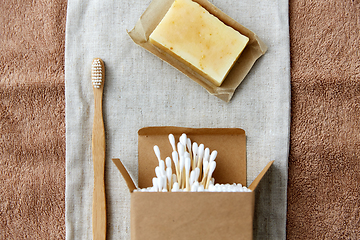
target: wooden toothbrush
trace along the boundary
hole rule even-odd
[[[100,58],[95,58],[92,63],[91,74],[91,78],[93,86],[94,100],[94,116],[92,136],[92,152],[93,156],[94,178],[93,200],[92,213],[92,220],[93,240],[106,240],[106,207],[105,184],[104,174],[105,172],[105,150],[106,146],[105,141],[105,133],[102,109],[103,92],[105,76],[105,68],[104,63]]]

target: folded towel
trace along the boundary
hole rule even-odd
[[[66,1],[2,1],[0,7],[0,143],[0,239],[57,239],[65,238],[65,114],[64,53],[66,13]]]
[[[292,114],[289,171],[287,229],[287,239],[359,239],[359,171],[359,98],[359,22],[360,10],[359,1],[313,1],[291,0],[289,4],[292,75]],[[65,122],[64,55],[66,1],[53,0],[47,1],[10,3],[4,2],[0,7],[2,22],[0,40],[0,108],[0,177],[3,181],[0,187],[0,239],[65,239]],[[121,193],[114,191],[120,202],[115,202],[109,211],[119,214],[128,211],[128,196]],[[141,13],[146,7],[144,2],[140,8],[127,8],[134,13],[126,27],[129,31]],[[130,234],[126,217],[114,226],[124,232],[122,240]],[[125,157],[136,160],[135,149]],[[272,226],[267,223],[259,227],[267,231]],[[113,172],[115,181],[122,182],[117,172]],[[114,156],[125,158],[119,149]],[[120,147],[125,139],[115,139]],[[128,38],[123,37],[129,46],[134,47]],[[87,12],[87,5],[83,4],[81,10]],[[264,182],[272,179],[266,176]],[[136,145],[136,135],[132,141]],[[142,56],[148,54],[138,51]],[[131,171],[136,174],[135,166]],[[183,85],[184,78],[178,85]],[[125,188],[121,182],[121,189]]]
[[[359,1],[317,1],[309,2],[298,0],[291,0],[290,9],[292,76],[292,104],[291,149],[289,161],[288,216],[287,232],[289,239],[360,239],[360,158],[359,153],[360,137],[360,51],[360,5]]]

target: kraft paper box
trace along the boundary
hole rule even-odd
[[[236,89],[244,79],[258,58],[260,58],[267,51],[267,47],[263,41],[253,32],[234,20],[212,4],[206,0],[192,0],[198,3],[210,13],[227,25],[233,28],[249,38],[249,42],[234,65],[226,78],[220,87],[216,86],[203,77],[198,74],[187,66],[170,55],[160,50],[151,44],[149,40],[150,35],[163,18],[174,1],[175,0],[153,0],[138,21],[132,30],[128,33],[134,42],[145,49],[179,70],[193,80],[206,89],[210,94],[214,95],[224,101],[229,102],[231,99]]]
[[[146,192],[134,191],[137,187],[124,166],[119,159],[112,159],[124,177],[131,193],[131,239],[135,240],[184,239],[188,240],[211,239],[217,240],[222,239],[253,239],[253,224],[255,201],[255,189],[262,178],[273,162],[269,162],[248,188],[253,192]],[[138,130],[138,152],[139,174],[138,185],[140,189],[152,186],[151,182],[155,174],[154,170],[158,162],[153,150],[153,145],[158,145],[161,151],[161,158],[165,160],[166,156],[171,156],[172,148],[168,140],[168,136],[171,132],[177,140],[181,134],[185,132],[192,142],[202,143],[211,150],[217,150],[218,154],[216,159],[217,167],[213,175],[217,183],[240,183],[246,187],[246,136],[244,130],[237,128],[203,128],[159,127],[149,127]]]

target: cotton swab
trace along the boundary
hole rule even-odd
[[[162,181],[161,177],[157,178],[156,179],[156,184],[159,192],[160,191],[161,192],[163,187],[162,186]]]
[[[217,155],[217,151],[216,150],[212,151],[212,152],[210,156],[209,163],[210,163],[216,159]]]
[[[162,189],[166,189],[167,191],[167,178],[165,174],[164,176],[162,176],[160,180],[161,180],[161,183]]]
[[[172,149],[173,149],[171,157],[166,157],[165,160],[161,160],[160,149],[156,144],[154,147],[154,151],[159,163],[155,168],[156,177],[152,178],[153,186],[146,189],[142,189],[139,191],[154,191],[158,192],[179,191],[195,191],[199,192],[204,191],[221,192],[225,191],[230,192],[243,192],[252,191],[239,184],[235,184],[231,185],[227,184],[215,184],[215,180],[212,176],[216,167],[216,163],[217,151],[215,150],[210,153],[210,149],[205,147],[203,143],[199,145],[195,142],[191,142],[185,133],[179,137],[179,141],[176,146],[174,135],[169,134],[169,139]],[[175,167],[172,169],[172,161]]]
[[[192,156],[193,161],[192,159],[193,163],[192,167],[193,169],[195,168],[197,164],[196,160],[196,156],[198,151],[198,144],[195,142],[193,142],[192,148],[193,158]]]
[[[186,157],[185,162],[185,170],[186,178],[185,176],[186,180],[185,178],[186,184],[186,188],[189,192],[190,190],[189,178],[191,162],[189,157]]]
[[[157,180],[158,179],[154,177],[152,180],[153,186],[153,190],[156,192],[159,190]]]
[[[204,170],[203,175],[202,182],[200,183],[205,184],[206,182],[206,177],[208,174],[211,162],[214,162],[217,156],[217,151],[216,150],[212,151],[212,152],[209,159],[209,163],[208,163],[206,168],[203,168],[207,170]],[[204,167],[204,164],[203,165]]]
[[[209,148],[205,148],[204,152],[203,161],[209,161],[210,155],[210,149]],[[199,166],[198,166],[199,168],[201,167]]]
[[[179,162],[178,155],[179,154],[175,151],[172,152],[172,157],[175,167],[175,172],[178,180],[179,182],[180,177]]]
[[[161,171],[161,175],[164,176],[165,174],[165,162],[162,160],[160,160],[159,163],[159,167]]]
[[[205,185],[205,189],[207,189],[209,185],[209,183],[211,179],[213,173],[216,167],[216,163],[215,161],[211,161],[213,162],[209,163],[210,167],[209,172],[207,177],[207,181]]]
[[[169,136],[168,137],[173,150],[174,151],[176,151],[175,139],[173,134],[169,134]]]
[[[155,169],[155,173],[157,178],[159,178],[163,175],[162,174],[161,170],[159,166],[158,165]]]
[[[197,192],[199,187],[199,183],[197,181],[195,183],[194,181],[194,185],[193,183],[191,187],[191,192]]]
[[[161,159],[160,154],[160,150],[158,146],[156,144],[153,148],[156,156],[159,162],[160,162]]]
[[[171,190],[172,182],[172,171],[171,167],[168,167],[166,170],[167,184],[169,192]]]
[[[177,178],[176,174],[172,174],[172,186],[176,181],[177,183]]]
[[[194,183],[195,184],[191,185],[191,188],[190,192],[251,192],[253,191],[246,187],[241,185],[240,183],[236,184],[236,183],[229,185],[231,184],[218,184],[218,183],[214,185],[211,181],[209,184],[208,189],[205,189],[203,185],[199,184],[198,182],[194,182]],[[167,189],[163,189],[159,190],[157,186],[157,182],[158,180],[159,179],[155,178],[152,180],[155,180],[152,187],[145,188],[141,189],[136,189],[133,191],[150,192],[168,192],[168,190]],[[180,189],[178,183],[174,182],[172,189],[171,187],[171,192],[188,191],[185,189]]]
[[[197,167],[200,167],[202,163],[202,159],[204,155],[204,144],[200,144],[198,150],[198,154]]]
[[[196,180],[195,177],[196,179],[196,174],[195,170],[193,170],[190,172],[189,183],[190,187],[195,181]]]
[[[184,170],[185,160],[183,156],[180,156],[179,167],[180,167],[179,170],[179,174],[180,178],[178,180],[179,183],[179,187],[183,188],[183,182],[184,184],[183,178]]]
[[[196,169],[192,171],[196,172],[195,173],[195,178],[193,178],[197,181],[198,181],[200,174],[200,168],[196,167],[198,168],[194,168]]]
[[[178,144],[177,143],[179,157],[183,155],[185,151],[184,147],[179,141]]]
[[[170,157],[166,157],[165,162],[166,164],[166,168],[170,168],[169,167],[171,168],[171,161],[172,161]]]
[[[202,164],[198,164],[198,167],[200,171],[199,176],[200,174],[205,172],[205,170],[203,171],[202,167],[200,166],[205,164],[203,163],[206,162],[208,163],[210,155],[210,150],[209,148],[205,148],[204,153]]]
[[[192,161],[192,147],[190,138],[187,138],[186,145],[189,152],[191,161]]]
[[[175,182],[173,185],[172,192],[175,192],[179,191],[179,186],[178,182]]]
[[[187,141],[187,135],[184,133],[180,136],[179,141],[184,147],[185,152],[186,151]]]

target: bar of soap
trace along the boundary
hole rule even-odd
[[[217,86],[221,85],[232,67],[249,41],[249,38],[241,34],[237,31],[225,24],[197,3],[190,0],[175,0],[170,8],[164,17],[151,34],[149,38],[151,44],[160,49],[168,53],[185,64]]]

